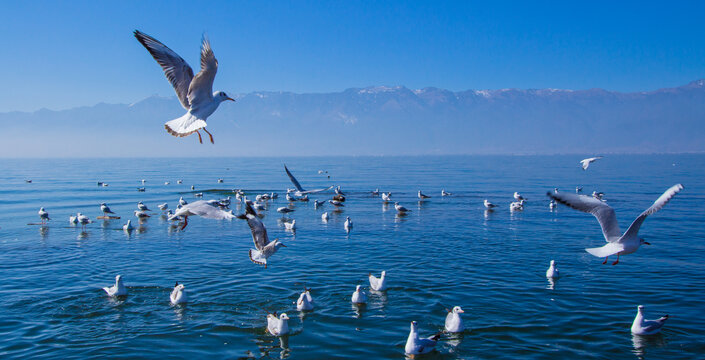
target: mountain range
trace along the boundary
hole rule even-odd
[[[604,90],[518,89],[452,91],[437,88],[411,89],[402,86],[357,88],[331,93],[253,92],[236,96],[237,102],[225,102],[208,120],[208,130],[214,135],[215,143],[199,144],[195,134],[185,138],[174,138],[163,129],[163,123],[185,113],[175,97],[153,96],[132,104],[101,104],[58,111],[44,109],[33,112],[0,112],[0,150],[3,157],[112,157],[256,156],[379,155],[468,154],[549,154],[564,153],[587,154],[626,153],[705,152],[705,80],[697,80],[683,86],[652,91],[624,93]]]

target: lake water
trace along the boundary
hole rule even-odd
[[[689,359],[705,357],[702,324],[705,302],[705,155],[609,155],[583,172],[576,156],[474,156],[406,157],[146,159],[0,160],[0,358],[81,358],[110,356],[116,358],[177,358],[402,359],[410,321],[417,320],[424,337],[444,329],[445,307],[463,306],[467,331],[459,336],[443,335],[430,359],[544,359],[551,358],[612,359]],[[128,236],[121,228],[141,200],[153,210],[164,201],[174,209],[180,196],[194,202],[191,184],[208,199],[223,198],[231,189],[244,188],[248,194],[278,191],[280,198],[270,203],[263,219],[271,238],[280,238],[287,246],[270,258],[268,269],[250,262],[247,254],[253,243],[245,220],[219,221],[190,217],[188,227],[180,232],[155,213]],[[686,187],[664,209],[647,219],[639,234],[653,244],[621,258],[619,266],[606,265],[583,250],[604,244],[598,223],[592,216],[561,206],[551,213],[545,193],[555,187],[572,192],[577,184],[588,194],[597,189],[616,210],[623,230],[667,188],[678,182]],[[296,219],[296,234],[285,231],[276,207],[285,206],[284,189],[292,186],[282,168],[285,162],[306,189],[339,184],[348,197],[343,210],[322,223],[320,213],[332,210],[330,203],[315,211],[312,203],[297,203],[289,218]],[[367,274],[386,270],[391,288],[384,293],[368,293],[370,303],[362,310],[352,306],[349,299],[357,283],[367,287]],[[634,338],[629,331],[638,304],[646,305],[647,319],[671,314],[661,335]],[[266,333],[266,311],[288,312],[291,334],[282,340]],[[116,274],[122,274],[130,295],[123,302],[108,298],[100,288],[112,284]],[[369,192],[376,188],[393,193],[393,198],[413,212],[402,218]],[[293,303],[304,286],[312,288],[315,311],[299,315]],[[171,307],[168,296],[176,281],[184,283],[192,301],[185,306]],[[550,259],[556,259],[563,277],[552,287],[544,275]],[[80,211],[95,220],[84,231],[69,224],[68,217]],[[97,220],[100,202],[107,202],[122,220]],[[528,198],[524,212],[509,213],[514,190]],[[53,218],[46,227],[26,224],[38,222],[37,210],[43,205]],[[496,212],[486,215],[481,201],[486,198],[500,206]],[[355,222],[349,236],[342,227],[347,215]],[[419,204],[417,190],[434,197]],[[137,192],[141,179],[146,179],[146,192]],[[312,199],[329,199],[331,194],[315,194]],[[442,187],[454,195],[440,198]],[[95,185],[98,180],[109,183],[108,188]]]

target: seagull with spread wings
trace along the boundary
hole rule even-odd
[[[277,239],[271,242],[269,240],[265,226],[258,217],[256,212],[252,207],[252,202],[248,200],[245,201],[246,212],[236,216],[240,219],[246,220],[251,230],[254,244],[256,249],[250,249],[249,254],[250,260],[254,263],[267,266],[267,259],[277,251],[281,247],[287,247]]]
[[[299,182],[297,180],[285,165],[284,164],[285,170],[290,180],[295,187],[296,189],[297,190],[293,193],[298,197],[300,197],[306,194],[311,194],[325,191],[329,190],[334,187],[333,186],[333,185],[327,188],[318,189],[312,190],[307,190],[303,189]]]
[[[162,68],[167,78],[173,87],[181,104],[188,112],[183,116],[165,123],[165,129],[173,136],[184,137],[196,132],[202,144],[202,139],[199,130],[203,129],[209,135],[211,143],[214,143],[212,134],[205,129],[207,117],[216,111],[221,102],[228,100],[235,101],[224,92],[220,91],[212,92],[213,84],[218,66],[218,62],[214,55],[207,37],[203,36],[201,47],[201,69],[194,77],[192,68],[175,52],[154,38],[135,29],[134,35],[137,39],[149,52]]]
[[[556,193],[548,191],[547,195],[559,203],[563,204],[580,211],[590,213],[596,217],[602,229],[607,244],[601,247],[585,249],[587,252],[597,257],[605,257],[603,264],[606,264],[608,256],[617,254],[617,260],[612,264],[615,265],[619,262],[619,256],[630,254],[636,251],[641,244],[651,245],[643,239],[638,237],[638,233],[641,226],[646,217],[660,210],[679,192],[684,188],[681,184],[676,184],[667,190],[647,209],[638,216],[632,223],[626,232],[622,233],[619,227],[614,209],[602,201],[589,196],[560,192]]]

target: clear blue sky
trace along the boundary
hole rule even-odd
[[[520,2],[424,1],[253,1],[201,2],[131,1],[3,2],[0,31],[3,36],[2,69],[3,93],[0,97],[0,112],[43,108],[62,109],[98,103],[130,103],[155,94],[172,97],[173,91],[156,64],[131,34],[135,28],[152,35],[180,54],[197,72],[199,44],[202,33],[207,31],[220,65],[215,87],[233,93],[263,90],[303,92],[330,92],[352,87],[380,85],[402,85],[412,88],[432,86],[454,90],[512,88],[560,88],[581,89],[597,87],[621,91],[647,90],[680,85],[705,76],[705,1],[681,2],[584,2],[577,4]]]

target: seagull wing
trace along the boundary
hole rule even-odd
[[[590,213],[595,216],[600,224],[604,236],[607,242],[612,242],[618,240],[622,234],[618,224],[615,212],[609,205],[599,200],[589,196],[579,195],[563,192],[556,193],[548,192],[548,196],[558,202],[580,211]]]
[[[200,200],[184,206],[189,208],[189,211],[195,215],[210,219],[222,220],[223,219],[231,219],[235,217],[234,215],[229,212],[220,209],[210,204],[206,201]]]
[[[134,35],[137,39],[149,52],[162,68],[168,80],[174,88],[178,98],[183,107],[188,110],[190,107],[190,101],[188,97],[189,87],[194,77],[191,67],[187,64],[185,60],[169,48],[154,38],[135,29]]]
[[[285,164],[285,170],[290,180],[295,187],[299,192],[305,192],[305,191],[301,186],[300,184],[286,166]]]
[[[198,107],[210,102],[211,102],[213,98],[212,91],[214,79],[218,68],[218,62],[211,48],[208,38],[204,35],[202,40],[201,51],[201,69],[193,79],[188,89],[188,101],[190,102],[192,111],[197,113]]]
[[[257,216],[256,213],[252,207],[250,201],[246,201],[246,213],[236,217],[247,220],[247,222],[251,230],[252,234],[253,241],[256,249],[262,251],[265,246],[269,244],[269,241],[266,229],[264,225]]]
[[[329,190],[333,188],[335,186],[331,185],[330,187],[326,188],[317,189],[304,191],[299,191],[302,195],[305,194],[312,194],[321,192]]]
[[[664,206],[679,192],[684,188],[681,184],[676,184],[667,190],[647,209],[643,212],[635,219],[626,232],[624,236],[625,238],[629,238],[638,234],[639,229],[646,217],[660,210]]]

